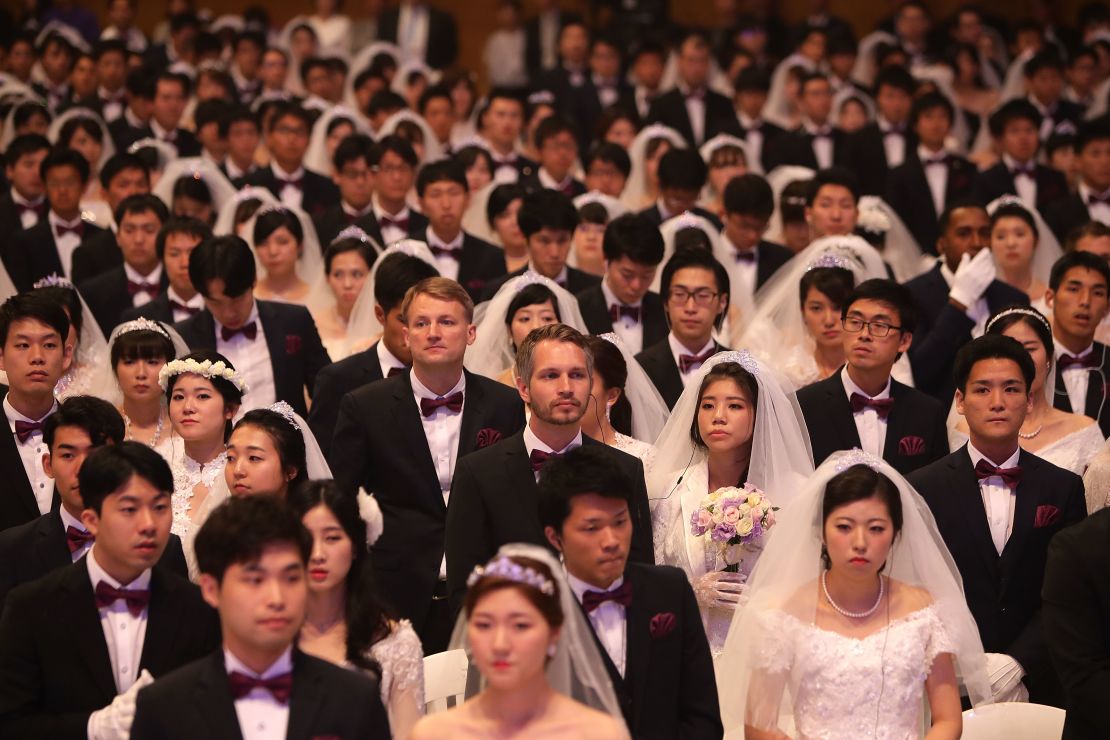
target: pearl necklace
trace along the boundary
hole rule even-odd
[[[160,411],[154,434],[152,439],[147,445],[152,448],[158,445],[163,430],[165,418],[164,414]],[[121,411],[125,425],[125,440],[129,441],[133,441],[133,437],[131,431],[131,421],[129,417],[126,413]]]
[[[1043,424],[1041,424],[1033,431],[1029,433],[1021,433],[1019,430],[1019,437],[1026,440],[1031,439],[1035,437],[1040,434],[1043,429]]]
[[[822,573],[821,580],[822,587],[825,597],[833,609],[842,615],[850,618],[859,619],[865,618],[874,614],[879,607],[882,601],[884,593],[884,581],[880,575],[879,582],[880,585],[878,597],[874,605],[869,609],[863,612],[851,612],[844,609],[835,603],[830,594],[827,587],[827,571]]]

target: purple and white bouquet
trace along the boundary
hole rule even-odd
[[[747,482],[743,488],[729,487],[720,488],[708,494],[691,516],[691,533],[696,537],[708,537],[707,550],[714,549],[727,566],[723,570],[736,572],[741,561],[744,546],[758,542],[767,530],[773,527],[776,521],[774,512],[777,510],[762,491]]]

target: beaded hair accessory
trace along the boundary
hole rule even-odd
[[[299,432],[302,430],[298,423],[293,408],[286,401],[278,401],[267,408],[269,410],[279,415],[295,429]]]
[[[257,210],[255,214],[255,219],[259,218],[266,214],[276,212],[291,216],[293,215],[291,211],[283,205],[275,203],[267,203]]]
[[[760,372],[759,364],[755,357],[747,350],[732,350],[714,355],[707,364],[714,366],[727,362],[738,364],[745,370],[754,376],[758,376]]]
[[[806,267],[806,272],[819,268],[837,268],[852,270],[861,266],[860,260],[850,243],[836,242],[826,246],[817,256],[810,261]],[[851,237],[856,240],[860,237]]]
[[[155,321],[142,317],[121,324],[117,329],[116,334],[117,339],[125,334],[137,331],[152,331],[172,340],[169,334],[162,325]]]
[[[335,244],[340,241],[345,239],[352,238],[367,244],[372,244],[373,240],[365,231],[357,226],[351,225],[340,231],[329,244]]]
[[[864,465],[874,470],[878,470],[882,462],[881,460],[866,452],[859,448],[854,448],[839,455],[836,459],[835,470],[839,473],[857,465]]]
[[[60,287],[70,289],[75,289],[73,282],[66,278],[53,273],[48,276],[41,279],[33,283],[33,289],[37,289],[47,287]]]
[[[194,374],[211,379],[220,378],[229,382],[241,392],[247,392],[247,386],[241,375],[222,361],[213,362],[209,360],[199,362],[192,358],[175,360],[164,365],[159,373],[158,382],[163,391],[167,390],[169,378],[182,374]]]
[[[532,569],[521,565],[504,556],[498,556],[484,566],[480,565],[476,566],[467,580],[467,586],[471,587],[483,577],[495,577],[530,586],[549,596],[553,596],[555,592],[554,582]]]
[[[1008,316],[1016,314],[1033,318],[1040,322],[1050,333],[1051,331],[1051,325],[1045,316],[1035,309],[1022,307],[1013,307],[1004,310],[990,319],[985,326],[985,331],[989,331],[992,326],[1000,320]]]
[[[1005,194],[994,200],[989,203],[986,208],[988,215],[993,216],[998,209],[1005,206],[1016,206],[1027,212],[1031,212],[1027,205],[1018,196],[1010,194]]]
[[[379,505],[374,496],[366,492],[364,488],[359,487],[357,496],[359,515],[366,526],[366,546],[368,551],[380,537],[384,529],[384,519]]]

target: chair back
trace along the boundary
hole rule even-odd
[[[1003,702],[970,709],[963,713],[963,740],[995,740],[1002,738],[1009,740],[1059,740],[1062,735],[1066,711],[1055,707],[1029,703]]]
[[[427,714],[440,712],[462,703],[465,696],[468,668],[468,661],[465,650],[456,649],[427,656],[423,659],[424,681],[424,694]]]

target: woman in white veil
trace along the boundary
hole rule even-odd
[[[160,198],[169,210],[174,213],[174,191],[179,178],[191,178],[203,182],[209,193],[214,213],[218,215],[223,212],[224,208],[235,199],[237,192],[235,188],[223,173],[212,163],[200,157],[175,159],[166,166],[159,181],[152,189],[152,193]]]
[[[777,514],[777,525],[748,583],[746,606],[736,611],[716,673],[726,737],[759,737],[803,736],[808,737],[880,737],[904,740],[921,737],[926,677],[940,664],[943,677],[951,655],[961,690],[975,705],[989,700],[991,694],[984,654],[977,627],[964,598],[961,577],[941,537],[928,506],[903,477],[883,461],[856,450],[835,453],[799,488],[792,501]],[[826,574],[847,564],[831,560],[825,546],[824,502],[829,485],[836,478],[836,488],[875,484],[873,497],[895,488],[903,521],[884,562],[880,582],[890,594],[886,602],[881,597],[870,614],[829,615],[841,610],[827,595]],[[887,606],[877,619],[881,626],[867,635],[843,634],[858,620],[870,617],[884,602]],[[944,709],[948,720],[959,714],[959,703],[950,698]]]
[[[133,142],[128,149],[128,153],[137,154],[144,159],[150,168],[150,180],[152,189],[158,185],[166,168],[179,157],[175,145],[153,138],[143,138]]]
[[[395,67],[399,67],[404,54],[397,45],[389,42],[376,41],[358,51],[350,61],[349,71],[345,83],[343,100],[348,109],[360,112],[360,116],[364,116],[355,93],[355,82],[361,73],[368,69],[379,54],[386,54],[392,58]],[[369,121],[364,118],[363,122],[368,125]]]
[[[59,401],[77,395],[92,395],[102,398],[111,398],[119,391],[110,364],[107,342],[93,314],[71,281],[53,274],[34,283],[32,288],[44,290],[50,299],[57,301],[65,310],[71,322],[70,331],[65,343],[73,348],[71,364],[55,386],[55,394]]]
[[[866,87],[871,87],[878,72],[877,51],[879,46],[883,44],[898,46],[898,41],[894,35],[884,30],[876,30],[862,38],[859,43],[856,60],[851,73],[851,79]]]
[[[1016,195],[1004,195],[987,204],[987,213],[993,218],[1000,207],[1018,207],[1030,215],[1036,225],[1035,244],[1031,268],[1034,279],[1048,285],[1052,267],[1059,258],[1063,256],[1063,250],[1053,231],[1049,228],[1038,209],[1031,204],[1027,204]],[[1042,296],[1031,297],[1032,304],[1044,313],[1048,312]]]
[[[72,145],[72,141],[60,141],[63,131],[69,122],[78,119],[90,121],[100,130],[99,147],[99,155],[95,161],[90,161],[90,171],[89,186],[86,191],[86,197],[95,199],[99,194],[99,184],[98,175],[103,166],[115,153],[115,146],[108,128],[101,116],[89,108],[81,107],[75,107],[67,110],[52,121],[47,132],[47,139],[56,146],[79,149]],[[76,132],[70,132],[71,139]]]
[[[762,491],[774,507],[784,507],[814,469],[806,424],[788,383],[773,369],[744,350],[717,353],[700,368],[679,399],[656,443],[657,459],[647,479],[656,561],[681,568],[686,572],[697,595],[712,653],[720,654],[744,579],[760,556],[761,541],[745,546],[738,572],[723,572],[727,563],[706,542],[707,536],[694,536],[690,525],[703,500],[716,489],[711,481],[729,478],[725,485],[738,488],[748,484]],[[752,434],[746,441],[730,433],[723,444],[713,440],[707,444],[705,425],[716,430],[718,420],[731,413],[705,395],[724,387],[749,397],[753,381],[756,395],[742,402]],[[747,451],[748,458],[740,461],[739,479],[730,478],[730,470]],[[717,406],[706,412],[703,401]]]
[[[254,252],[258,276],[255,292],[260,298],[304,305],[313,313],[322,313],[334,308],[335,298],[327,284],[321,247],[310,217],[302,209],[281,205],[263,205],[246,224],[242,236]],[[294,268],[295,278],[301,285],[287,284],[285,291],[270,282],[266,263],[277,265],[272,252],[262,254],[272,240],[280,240],[285,235],[297,242],[298,251]]]
[[[687,149],[687,142],[677,131],[662,124],[653,124],[643,128],[634,139],[628,151],[631,167],[621,199],[629,210],[638,211],[653,204],[658,194],[653,191],[650,183],[649,160],[657,164],[665,150],[659,151],[665,141],[669,148]]]
[[[369,130],[364,121],[354,110],[342,104],[331,108],[318,118],[313,125],[303,164],[307,169],[330,178],[334,173],[333,155],[336,147],[341,140],[352,133],[368,134]]]
[[[706,165],[708,172],[708,177],[699,197],[699,205],[719,217],[724,218],[723,196],[725,187],[735,177],[751,172],[762,174],[761,164],[751,154],[746,142],[739,138],[728,134],[719,134],[706,141],[699,149],[699,154]]]
[[[213,230],[214,236],[228,235],[242,236],[245,232],[245,226],[259,209],[266,206],[281,206],[281,201],[266,188],[255,186],[246,186],[233,194],[232,198],[221,206]],[[250,215],[244,218],[239,215],[240,208],[249,201],[257,201],[257,206],[249,211]]]
[[[442,145],[438,140],[434,132],[424,118],[411,110],[403,109],[391,115],[383,124],[379,132],[379,138],[397,133],[398,127],[405,123],[410,124],[418,128],[422,136],[422,141],[410,141],[418,155],[418,159],[421,165],[438,161],[446,156]],[[409,136],[402,134],[402,138],[409,140]]]
[[[438,271],[437,263],[433,254],[424,242],[412,239],[405,239],[395,242],[383,251],[380,245],[373,245],[380,253],[375,261],[350,314],[348,325],[348,335],[349,345],[345,354],[350,355],[369,346],[379,338],[383,332],[383,327],[375,312],[375,287],[378,268],[387,257],[393,254],[404,254],[420,259]]]
[[[883,258],[890,266],[897,281],[903,283],[931,269],[935,263],[935,259],[924,257],[915,239],[893,208],[878,196],[866,195],[859,199],[858,208],[857,231],[862,233],[863,238],[881,251]]]
[[[780,244],[785,244],[784,228],[782,216],[781,201],[783,192],[792,182],[812,180],[816,172],[809,168],[796,165],[782,165],[773,169],[766,177],[774,195],[775,209],[770,220],[764,238],[769,241]]]
[[[0,134],[0,151],[6,151],[11,142],[18,134],[16,129],[15,120],[18,109],[25,104],[30,104],[40,109],[42,114],[46,118],[48,130],[51,115],[46,106],[45,102],[35,89],[17,81],[9,81],[0,88],[0,100],[10,106],[4,120],[3,130]]]
[[[788,87],[792,70],[796,67],[800,67],[808,72],[816,71],[818,67],[817,63],[811,58],[799,52],[796,52],[787,57],[776,66],[772,74],[768,97],[763,109],[764,119],[788,130],[795,128],[797,113],[794,109],[794,104],[789,93]]]
[[[573,198],[573,204],[582,219],[572,238],[572,247],[567,258],[567,266],[584,269],[583,265],[590,265],[590,271],[599,270],[598,274],[604,274],[603,264],[602,241],[605,227],[612,221],[629,211],[619,199],[596,191],[590,191]],[[604,224],[599,224],[587,220],[583,215],[583,207],[594,203],[602,208],[606,214]],[[598,229],[593,232],[582,230],[591,227]],[[583,255],[578,254],[582,251]]]

